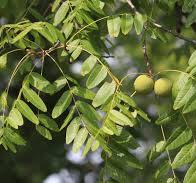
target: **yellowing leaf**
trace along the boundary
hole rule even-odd
[[[120,17],[116,16],[114,16],[110,17],[107,21],[107,25],[109,34],[111,37],[118,37],[120,30],[121,25],[121,21]]]

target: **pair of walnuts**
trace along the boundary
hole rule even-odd
[[[150,76],[146,75],[141,75],[137,77],[134,83],[134,87],[136,92],[140,94],[148,94],[152,92],[154,88],[154,91],[157,96],[161,96],[163,97],[168,96],[171,92],[172,87],[172,83],[169,79],[165,78],[161,78],[154,82],[154,81]]]

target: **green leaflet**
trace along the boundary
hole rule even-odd
[[[166,142],[164,141],[160,141],[158,142],[153,146],[148,154],[148,159],[151,161],[155,159],[165,150]]]
[[[33,28],[34,25],[32,23],[32,25],[28,27],[17,35],[17,36],[12,39],[11,42],[13,44],[17,42],[17,41],[23,39],[21,38],[25,37],[25,35],[29,33]]]
[[[123,125],[128,125],[132,127],[133,126],[134,126],[133,122],[125,115],[120,112],[116,110],[111,110],[110,113],[109,117],[110,119],[111,120],[120,125],[125,126]]]
[[[90,72],[93,68],[95,65],[97,61],[97,57],[93,56],[95,55],[90,55],[84,62],[82,65],[81,73],[83,77],[84,76]]]
[[[107,68],[104,66],[100,65],[96,65],[94,69],[92,70],[90,75],[89,76],[87,80],[86,85],[88,89],[91,89],[95,87],[99,84],[106,78],[107,74]]]
[[[40,125],[37,125],[36,128],[37,132],[44,137],[49,140],[52,140],[52,136],[49,130],[46,128]]]
[[[67,128],[66,133],[66,144],[69,144],[73,141],[77,134],[80,126],[80,117],[77,117],[71,121]]]
[[[192,12],[192,13],[189,14],[187,18],[186,24],[186,28],[187,27],[191,26],[191,24],[195,23],[196,19],[196,8],[195,6]]]
[[[46,25],[45,25],[41,28],[43,29],[38,29],[37,32],[38,32],[51,43],[54,44],[56,41],[56,36],[57,38],[56,32],[54,38],[53,36],[50,32],[50,31]]]
[[[58,39],[61,40],[58,34],[56,33],[58,33],[58,29],[55,28],[57,27],[55,27],[51,24],[50,23],[46,23],[46,26],[48,31],[52,38],[54,43],[58,41]]]
[[[176,122],[177,118],[178,118],[179,112],[177,111],[178,112],[174,111],[170,111],[172,112],[167,112],[160,115],[160,117],[154,122],[158,125],[162,125],[172,122],[172,123]]]
[[[189,63],[188,61],[189,64],[189,67],[193,68],[196,67],[196,51],[194,51],[189,59]]]
[[[136,104],[134,100],[128,95],[120,91],[120,92],[117,93],[117,97],[124,102],[130,105],[130,106],[135,108],[136,106]]]
[[[16,106],[17,108],[22,114],[23,115],[29,120],[35,124],[38,125],[39,123],[39,121],[37,117],[33,112],[29,106],[23,101],[21,100],[17,100],[16,102]]]
[[[61,2],[61,0],[55,0],[52,6],[52,12],[53,12],[57,9]]]
[[[17,151],[15,146],[10,140],[9,142],[9,138],[8,140],[5,136],[2,140],[2,144],[7,151],[9,147],[9,149],[13,152],[16,153]]]
[[[67,50],[70,52],[68,53],[72,53],[78,46],[81,40],[80,39],[76,39],[74,40],[67,45]]]
[[[69,113],[65,119],[60,129],[61,130],[67,126],[67,125],[71,120],[72,119],[75,112],[76,108],[74,105],[70,110]]]
[[[134,17],[134,24],[135,30],[137,34],[137,35],[141,34],[141,33],[143,29],[143,25],[144,23],[143,18],[141,14],[137,12]]]
[[[37,73],[33,72],[29,75],[29,83],[34,87],[40,91],[51,94],[52,92],[53,94],[55,90],[55,86],[53,85],[41,75]]]
[[[82,156],[85,157],[90,150],[94,139],[91,135],[88,139],[83,151]]]
[[[40,110],[44,112],[48,111],[47,110],[47,107],[46,106],[42,100],[36,92],[29,88],[25,86],[22,88],[22,90],[23,94],[27,101],[29,101],[36,107]]]
[[[71,103],[72,99],[72,93],[69,91],[64,92],[63,94],[58,101],[55,106],[52,112],[52,118],[56,118],[60,116],[67,108]]]
[[[107,25],[109,34],[111,37],[118,37],[120,30],[121,25],[121,21],[120,17],[116,16],[114,16],[110,17],[107,21]]]
[[[109,119],[107,119],[104,123],[104,127],[103,125],[102,130],[106,133],[110,135],[114,135],[112,134],[118,135],[118,130],[115,123]]]
[[[174,99],[176,98],[180,90],[185,86],[189,79],[189,75],[186,73],[182,73],[178,76],[177,80],[173,83],[172,91],[172,95]]]
[[[136,148],[140,147],[140,146],[137,141],[127,130],[123,129],[119,135],[117,136],[113,136],[110,138],[116,142],[116,143],[121,145],[122,147],[126,148],[128,147],[132,149],[136,149]]]
[[[178,138],[179,135],[183,133],[186,129],[186,127],[184,124],[180,126],[175,129],[170,136],[167,141],[167,145],[171,143],[177,138]]]
[[[126,14],[128,13],[124,14],[123,14],[121,18],[121,30],[124,35],[126,35],[131,31],[133,24],[133,16],[130,14]]]
[[[78,46],[73,52],[70,57],[70,62],[72,62],[76,60],[80,55],[82,51],[83,50],[81,46]]]
[[[5,138],[6,138],[11,142],[17,145],[26,145],[26,141],[17,133],[10,128],[5,128],[4,133]]]
[[[158,169],[155,174],[155,179],[159,182],[161,182],[167,175],[170,169],[170,165],[168,161],[164,161],[158,168]]]
[[[117,107],[119,108],[121,113],[122,113],[128,117],[129,117],[130,121],[131,120],[134,125],[137,124],[137,120],[134,118],[137,118],[133,116],[133,112],[130,111],[129,108],[119,103],[117,103]]]
[[[64,24],[62,28],[63,33],[64,33],[66,38],[68,38],[72,32],[74,27],[74,24],[72,23],[64,23]]]
[[[190,167],[187,172],[184,178],[184,179],[183,183],[195,183],[196,181],[196,160],[195,160]]]
[[[77,101],[76,104],[76,105],[81,113],[90,121],[91,121],[91,123],[97,126],[97,121],[100,121],[101,119],[100,115],[99,115],[95,109],[90,105],[87,103],[81,101]]]
[[[7,54],[4,54],[0,56],[0,70],[5,68],[7,64]]]
[[[172,163],[172,167],[175,169],[180,167],[191,162],[191,161],[195,160],[196,156],[196,145],[192,143],[189,144],[183,147],[182,148],[178,153]]]
[[[82,128],[78,131],[78,133],[75,138],[74,141],[72,148],[72,151],[75,153],[77,153],[80,149],[83,144],[86,140],[88,135],[88,130],[84,127]]]
[[[59,130],[57,123],[52,119],[44,114],[40,114],[39,113],[38,118],[41,124],[45,126],[47,128],[53,131],[58,132]]]
[[[125,148],[119,144],[117,143],[112,139],[108,144],[108,145],[112,150],[113,153],[111,157],[110,158],[111,160],[115,162],[123,168],[127,169],[131,167],[131,168],[134,167],[132,168],[142,169],[142,166],[138,159],[133,155],[129,152],[127,147]]]
[[[196,109],[196,91],[195,93],[185,105],[183,109],[183,112],[184,114],[195,111]]]
[[[73,86],[71,90],[73,94],[79,97],[85,98],[86,99],[93,100],[95,96],[95,93],[90,90],[89,90],[86,88],[81,87],[77,86]]]
[[[180,108],[188,102],[195,93],[196,89],[196,84],[191,80],[189,80],[181,89],[178,93],[178,94],[174,102],[174,107],[173,105],[174,110],[176,110]]]
[[[98,149],[100,144],[98,140],[94,140],[92,144],[91,149],[93,152],[97,150]]]
[[[105,103],[109,98],[110,97],[114,94],[116,86],[115,82],[110,82],[112,83],[105,82],[102,86],[98,91],[94,99],[93,100],[92,105],[95,107],[97,107]]]
[[[10,111],[12,112],[10,112],[8,117],[7,118],[7,122],[14,128],[18,129],[18,126],[22,126],[24,123],[23,118],[21,114],[18,110],[18,109],[15,108]]]
[[[56,26],[63,21],[63,20],[68,12],[69,8],[69,5],[67,1],[65,2],[63,2],[59,9],[57,11],[54,18],[54,24],[53,22],[54,26]]]
[[[192,133],[191,129],[187,128],[177,137],[177,138],[167,145],[167,149],[170,150],[171,150],[175,149],[188,142],[192,137]]]
[[[55,93],[59,91],[66,86],[67,82],[68,82],[66,77],[64,76],[62,76],[58,78],[53,84],[55,87]]]

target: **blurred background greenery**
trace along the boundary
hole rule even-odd
[[[80,182],[91,183],[97,182],[100,170],[103,165],[100,155],[101,150],[95,153],[91,153],[85,159],[81,158],[81,151],[77,154],[72,154],[69,146],[65,146],[65,132],[63,131],[57,134],[53,134],[53,141],[47,141],[34,131],[34,126],[29,123],[25,123],[24,127],[21,129],[21,133],[28,142],[26,147],[19,147],[17,154],[7,152],[0,146],[0,182],[5,183],[76,183]],[[135,73],[146,72],[146,65],[144,61],[141,41],[141,37],[138,37],[133,30],[127,37],[122,35],[115,39],[107,38],[106,43],[112,57],[106,59],[111,67],[113,72],[120,78],[130,73]],[[167,34],[167,41],[163,42],[157,39],[147,39],[147,49],[150,62],[154,73],[164,70],[170,69],[185,70],[188,59],[194,48],[189,43]],[[154,125],[152,120],[152,123],[142,123],[142,126],[136,128],[133,132],[141,147],[133,152],[144,162],[145,166],[144,170],[140,171],[132,170],[133,179],[129,182],[138,182],[153,183],[152,176],[159,163],[152,164],[148,163],[145,159],[150,148],[156,142],[162,139],[160,128]],[[51,12],[46,9],[54,1],[50,0],[0,0],[0,24],[13,23],[20,21],[23,16],[32,21],[36,21],[31,12],[31,8],[35,9],[42,15],[44,14],[48,16]],[[155,120],[159,113],[172,107],[172,98],[167,98],[161,99],[158,105],[153,94],[146,96],[135,96],[139,106],[147,112],[151,118]],[[153,17],[156,21],[169,28],[175,29],[178,18],[174,9],[170,7],[168,1],[164,0],[159,6],[153,7]],[[12,72],[17,63],[24,54],[20,52],[9,55],[9,61],[6,70],[0,70],[0,91],[2,92],[6,87]],[[32,64],[36,63],[36,58],[31,58],[31,62],[27,62],[20,70],[11,86],[10,95],[10,101],[16,97],[21,86],[21,82]],[[64,71],[72,76],[82,83],[83,82],[80,78],[80,70],[83,57],[81,56],[76,64],[70,64],[64,59],[59,60]],[[44,66],[44,76],[53,82],[60,74],[51,62],[47,62]],[[106,12],[113,14],[127,11],[129,8],[126,2],[118,1],[112,6],[106,6]],[[133,74],[127,79],[123,85],[123,90],[131,94],[133,92],[133,80],[137,74]],[[196,38],[194,30],[181,25],[180,30],[182,34],[190,38]],[[51,98],[43,96],[50,107],[50,112],[60,94],[59,95]],[[164,72],[163,74],[174,80],[178,74],[174,72]],[[135,0],[134,3],[139,10],[145,0],[139,1]],[[180,169],[177,173],[181,178],[185,169]],[[6,46],[5,50],[11,50],[13,47]],[[165,129],[166,135],[172,128]],[[40,71],[40,67],[36,67],[37,71]],[[2,48],[1,52],[5,51]]]

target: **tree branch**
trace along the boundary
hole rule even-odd
[[[181,39],[192,44],[192,45],[196,45],[196,40],[191,39],[183,36],[183,35],[180,34],[175,31],[169,29],[155,22],[151,22],[153,26],[154,26],[159,29],[172,35],[177,38]],[[128,5],[129,5],[134,13],[138,12],[137,11],[137,10],[133,4],[131,0],[127,0]]]
[[[144,58],[144,60],[146,63],[147,70],[150,76],[152,76],[152,68],[148,57],[147,50],[146,42],[146,38],[145,38],[142,46],[143,50]]]

